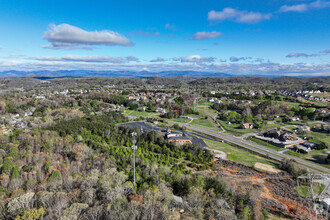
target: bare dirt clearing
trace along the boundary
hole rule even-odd
[[[257,162],[258,163],[255,163],[254,167],[257,169],[271,173],[277,174],[278,173],[282,172],[282,171],[278,169],[273,166]]]
[[[278,172],[273,174],[262,172],[256,169],[230,161],[218,160],[215,163],[219,173],[225,179],[232,184],[235,189],[249,192],[253,195],[258,195],[256,203],[262,208],[267,209],[270,213],[277,214],[281,213],[287,217],[299,219],[304,219],[310,215],[309,209],[312,205],[309,200],[298,194],[298,193],[294,188],[296,185],[296,181],[286,172]]]

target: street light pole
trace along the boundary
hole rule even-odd
[[[134,187],[135,185],[135,152],[137,148],[136,144],[135,146],[136,140],[135,138],[137,134],[136,132],[132,132],[133,141],[132,141],[133,143],[132,147],[131,147],[133,151],[133,160],[134,174]]]

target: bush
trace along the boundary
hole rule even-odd
[[[59,170],[54,170],[56,171],[53,171],[51,175],[48,179],[48,181],[57,180],[61,180],[62,178],[62,176]]]
[[[13,166],[14,166],[12,161],[10,160],[6,160],[3,165],[2,170],[2,172],[0,173],[5,174],[10,174],[13,168]]]
[[[16,216],[15,220],[36,220],[43,219],[43,217],[45,213],[45,209],[42,207],[38,209],[33,208],[35,209],[28,210],[24,212],[22,216]]]
[[[20,170],[18,166],[14,166],[13,169],[11,177],[11,179],[19,178],[20,176]]]
[[[317,150],[322,150],[327,148],[327,146],[324,142],[320,142],[317,146]]]
[[[50,161],[46,162],[46,163],[44,167],[44,169],[47,173],[49,169],[52,164],[52,163],[53,162]]]

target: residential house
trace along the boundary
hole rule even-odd
[[[160,113],[164,113],[162,114],[166,113],[166,110],[164,108],[158,108],[157,107],[156,112]]]
[[[244,123],[242,124],[241,124],[240,128],[245,129],[251,128],[252,129],[253,128],[253,124],[248,123]]]

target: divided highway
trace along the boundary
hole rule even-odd
[[[225,133],[217,132],[213,130],[198,126],[182,123],[180,123],[168,121],[171,125],[175,123],[181,126],[185,126],[187,129],[205,134],[211,136],[218,138],[220,138],[228,142],[235,144],[244,148],[265,156],[267,156],[272,159],[279,161],[280,161],[285,158],[294,160],[300,164],[307,167],[311,169],[314,168],[316,172],[320,172],[317,170],[322,170],[325,172],[330,173],[330,169],[324,167],[314,163],[295,157],[288,155],[284,155],[276,151],[249,141],[243,140],[239,138]]]

